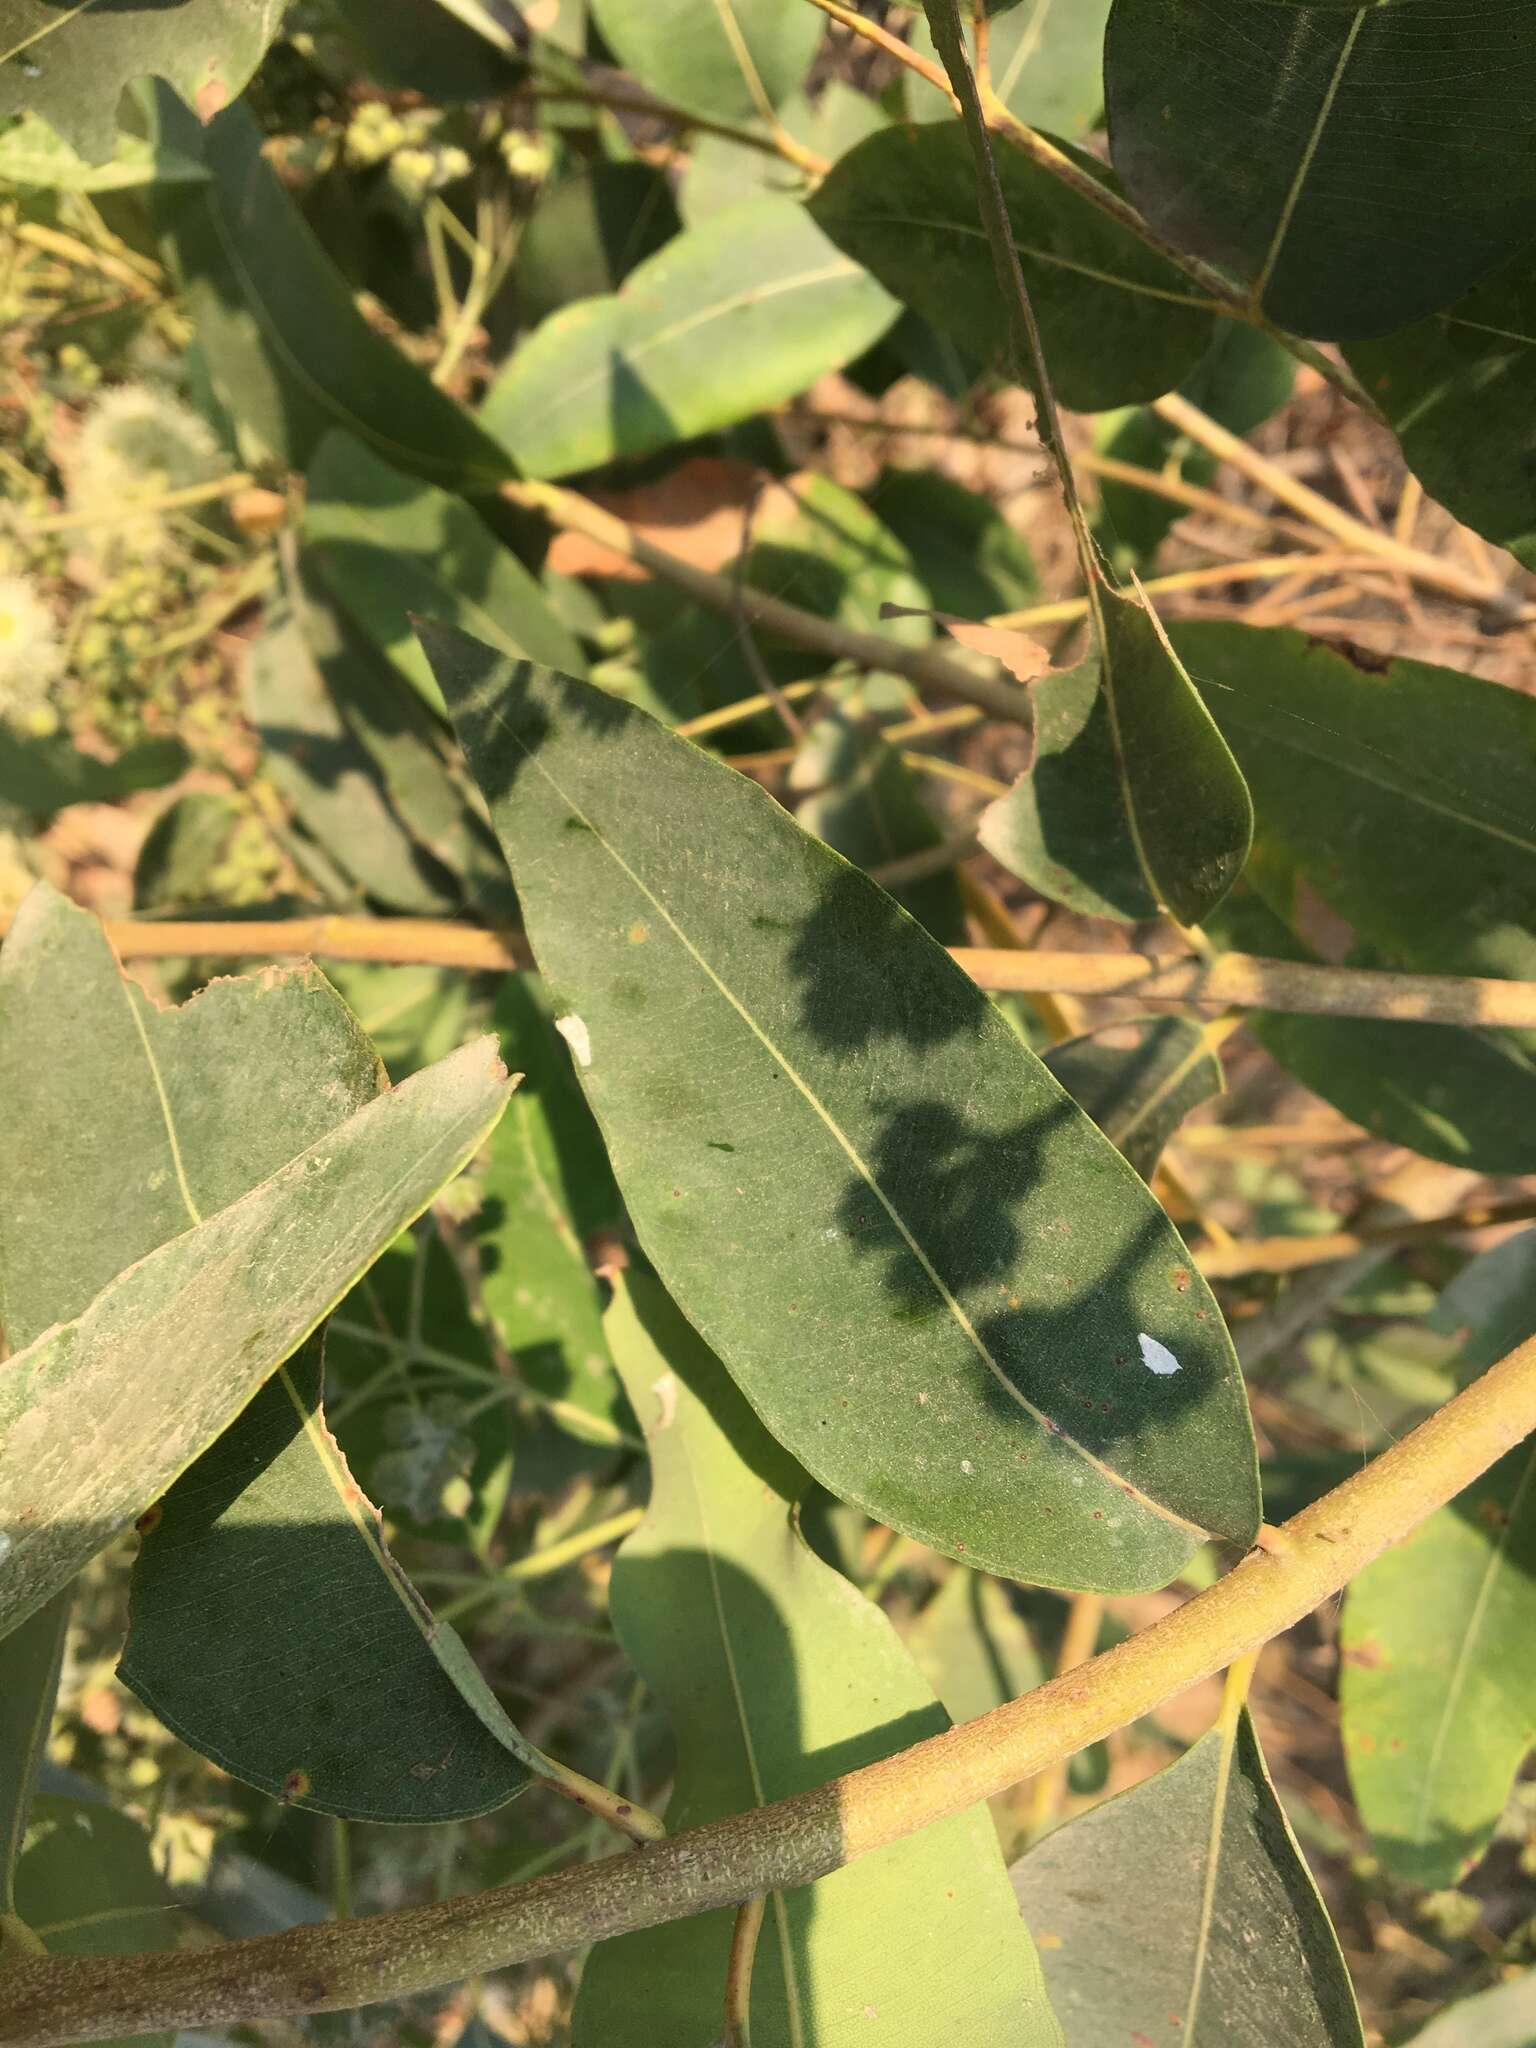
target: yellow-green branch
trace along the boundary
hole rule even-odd
[[[47,2048],[141,2032],[346,2008],[391,1998],[805,1883],[999,1793],[1120,1729],[1294,1625],[1536,1429],[1535,1339],[1515,1350],[1398,1444],[1294,1518],[1208,1591],[1117,1646],[985,1716],[802,1794],[670,1838],[649,1848],[483,1894],[342,1923],[318,1923],[224,1946],[127,1957],[16,1957],[0,1974],[0,2048]]]

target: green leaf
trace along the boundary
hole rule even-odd
[[[1247,1709],[1228,1717],[1166,1770],[1060,1828],[1013,1867],[1020,1903],[1040,1942],[1049,1992],[1073,2043],[1146,2042],[1162,2048],[1364,2048],[1363,2031],[1337,1939],[1269,1776]]]
[[[830,245],[804,208],[785,198],[763,196],[689,228],[631,273],[621,294],[571,304],[547,320],[518,349],[486,395],[481,418],[529,476],[556,476],[647,453],[724,426],[786,401],[867,349],[895,318],[897,307],[874,280]]]
[[[1182,382],[1210,346],[1211,305],[1185,277],[1136,238],[1019,152],[998,151],[998,169],[1021,263],[1061,403],[1086,412],[1154,398]],[[868,139],[836,164],[809,204],[825,233],[900,299],[970,348],[996,356],[1009,345],[1009,321],[977,210],[975,171],[962,123],[953,120],[919,128],[893,127]],[[1096,160],[1078,151],[1075,161],[1108,184],[1111,176]]]
[[[1180,387],[1180,394],[1234,434],[1246,435],[1290,400],[1295,380],[1296,359],[1265,333],[1237,322],[1221,323],[1206,355]],[[1207,484],[1218,471],[1215,457],[1177,432],[1151,409],[1142,408],[1101,419],[1095,439],[1102,455],[1197,485]],[[1111,477],[1098,479],[1101,539],[1112,558],[1142,559],[1154,552],[1185,511],[1173,501]]]
[[[67,1588],[38,1609],[5,1640],[6,1683],[0,1690],[0,1961],[5,1948],[5,1919],[16,1914],[16,1869],[25,1836],[38,1775],[50,1732],[71,1605],[71,1593]]]
[[[618,1231],[623,1210],[596,1129],[570,1070],[570,1055],[550,1016],[548,997],[534,976],[510,975],[503,981],[495,1014],[505,1056],[524,1077],[497,1131],[482,1175],[483,1201],[473,1227],[482,1267],[482,1299],[492,1326],[526,1382],[547,1402],[563,1428],[587,1440],[612,1446],[623,1429],[618,1390],[603,1333],[599,1297],[583,1239]]]
[[[1253,806],[1239,764],[1154,612],[1142,598],[1101,585],[1097,611],[1101,685],[1125,820],[1138,861],[1154,901],[1185,925],[1197,924],[1219,905],[1236,881],[1248,855],[1254,827]]]
[[[1341,1639],[1341,1731],[1357,1806],[1378,1855],[1392,1874],[1424,1886],[1452,1886],[1485,1854],[1521,1763],[1536,1743],[1536,1450],[1527,1444],[1516,1450],[1354,1579],[1345,1602]],[[1491,1360],[1536,1334],[1536,1300],[1532,1287],[1536,1232],[1528,1232],[1467,1267],[1443,1298],[1437,1323],[1475,1327],[1458,1363],[1459,1377],[1469,1380]]]
[[[1452,1886],[1486,1853],[1516,1773],[1536,1739],[1536,1455],[1528,1446],[1513,1453],[1354,1580],[1345,1606],[1341,1690],[1344,1744],[1357,1805],[1379,1857],[1391,1873],[1422,1886]]]
[[[173,1949],[187,1917],[152,1861],[150,1839],[137,1821],[101,1802],[46,1794],[37,1800],[17,1875],[17,1901],[21,1916],[49,1953],[65,1956],[118,1956]],[[137,2035],[97,2044],[99,2048],[170,2048],[170,2034]]]
[[[393,0],[383,8],[373,0],[332,0],[338,27],[357,56],[356,71],[372,85],[407,91],[439,103],[492,98],[515,89],[521,80],[509,57],[516,44],[482,0],[468,0],[456,7],[451,0]]]
[[[0,1313],[9,1332],[44,1331],[19,1346],[0,1382],[0,1528],[8,1540],[0,1596],[0,1634],[22,1621],[152,1502],[219,1435],[385,1245],[477,1148],[510,1090],[484,1040],[347,1116],[347,1094],[308,1102],[302,1028],[318,975],[220,982],[184,1011],[158,1012],[120,973],[95,923],[40,886],[20,910],[0,958],[0,1086],[7,1101],[29,1100],[31,1113],[8,1155],[8,1200],[0,1225]],[[248,1016],[291,1056],[250,1071],[231,1026]],[[173,1044],[218,1046],[210,1086],[208,1061],[170,1057]],[[78,1076],[134,1077],[91,1092],[86,1116]]]
[[[638,264],[658,252],[680,228],[679,216],[666,175],[653,166],[639,162],[598,162],[557,177],[540,188],[520,237],[512,279],[521,318],[530,324],[575,301],[615,291]],[[738,145],[733,154],[753,156]]]
[[[172,1731],[236,1777],[292,1804],[370,1822],[442,1822],[492,1811],[524,1789],[533,1775],[517,1753],[520,1739],[472,1668],[453,1630],[434,1619],[387,1549],[377,1509],[363,1496],[320,1412],[323,1340],[316,1336],[263,1386],[238,1421],[168,1492],[144,1527],[131,1590],[128,1637],[117,1674]],[[203,1616],[203,1626],[188,1630],[188,1615]]]
[[[1511,551],[1528,568],[1536,567],[1536,468],[1532,424],[1536,395],[1536,263],[1524,252],[1466,297],[1430,318],[1374,341],[1354,343],[1345,354],[1400,439],[1406,461],[1432,496],[1477,532]]]
[[[1085,915],[1139,921],[1156,916],[1156,905],[1138,859],[1118,781],[1116,759],[1098,661],[1090,658],[1073,669],[1042,674],[1031,686],[1034,715],[1034,759],[1011,791],[984,810],[978,828],[982,845],[1005,868],[1041,894]]]
[[[421,915],[450,915],[458,903],[451,877],[416,845],[389,800],[371,759],[342,719],[311,645],[308,628],[315,621],[299,590],[274,602],[245,664],[243,708],[263,743],[265,773],[298,822],[361,890],[394,909]]]
[[[188,754],[179,740],[149,737],[125,749],[113,762],[104,762],[75,748],[63,735],[47,738],[22,735],[0,722],[0,813],[9,808],[22,816],[44,819],[76,802],[110,803],[143,789],[158,788],[177,779],[188,766]]]
[[[536,580],[467,505],[448,493],[402,473],[350,435],[333,431],[322,442],[308,473],[304,535],[310,557],[353,618],[435,713],[443,713],[442,697],[413,635],[412,613],[452,623],[506,652],[579,672],[583,664],[579,644],[556,617]]]
[[[1291,630],[1203,622],[1175,627],[1174,638],[1252,787],[1257,818],[1255,882],[1268,898],[1267,866],[1300,877],[1347,927],[1397,965],[1434,972],[1536,978],[1536,700],[1472,675],[1402,658],[1365,668]],[[1277,898],[1273,907],[1284,917],[1294,905]]]
[[[393,1079],[397,1081],[452,1053],[481,1027],[479,1008],[472,1002],[471,983],[460,970],[417,965],[390,966],[330,960],[325,969]]]
[[[1161,903],[1183,924],[1197,924],[1219,904],[1237,879],[1250,845],[1252,809],[1239,765],[1154,613],[1138,599],[1101,584],[1098,595],[1101,655],[1070,670],[1040,676],[1034,683],[1036,758],[1014,788],[984,811],[979,828],[982,843],[1000,863],[1041,892],[1085,914],[1135,921],[1155,916]]]
[[[813,59],[826,22],[800,0],[715,0],[703,10],[692,0],[590,0],[592,16],[603,38],[622,66],[661,99],[707,118],[749,122],[762,117],[799,87]]]
[[[744,147],[735,138],[703,132],[693,140],[681,186],[680,202],[686,223],[694,227],[713,215],[762,193],[803,193],[807,175],[797,167],[768,152]],[[794,140],[819,157],[834,161],[866,136],[887,125],[888,114],[880,103],[834,77],[822,86],[813,102],[803,91],[786,101],[778,111],[779,126]]]
[[[557,997],[638,1235],[668,1286],[777,1437],[827,1486],[895,1527],[1003,1575],[1062,1585],[1164,1584],[1210,1530],[1247,1542],[1258,1519],[1250,1429],[1226,1333],[1176,1234],[1134,1174],[1060,1090],[975,985],[874,884],[801,832],[763,791],[592,686],[506,663],[459,636],[434,628],[424,638],[511,863],[534,949]],[[1176,1376],[1147,1370],[1141,1336],[1167,1346],[1181,1362]]]
[[[814,792],[798,804],[798,823],[855,864],[867,869],[939,846],[945,835],[920,796],[911,770],[871,723],[833,711],[808,728],[790,773],[791,788],[810,787]],[[953,868],[894,888],[893,897],[943,945],[965,942],[965,908]]]
[[[819,1783],[829,1767],[857,1769],[948,1725],[885,1615],[807,1549],[793,1515],[807,1476],[759,1425],[720,1365],[652,1280],[638,1274],[619,1286],[607,1319],[612,1346],[652,1455],[652,1496],[645,1522],[621,1549],[612,1579],[612,1616],[626,1651],[667,1710],[679,1757],[667,1824],[675,1831],[759,1806]],[[989,1816],[981,1806],[856,1862],[811,1887],[770,1894],[751,1981],[753,2048],[846,2048],[956,2039],[988,2048],[1059,2048],[1061,2037],[1042,1992],[1038,1963],[1010,1894]],[[600,1944],[584,1970],[572,2031],[578,2048],[651,2048],[657,2040],[706,2041],[718,2030],[734,1914],[727,1910]]]
[[[1037,600],[1041,592],[1030,546],[990,499],[933,470],[892,468],[885,470],[867,495],[883,524],[905,550],[933,609],[971,620],[1021,608]]]
[[[1536,2048],[1536,1970],[1532,1970],[1477,1996],[1462,2000],[1441,2013],[1428,2027],[1414,2037],[1410,2048]]]
[[[1085,1034],[1055,1046],[1044,1055],[1044,1063],[1142,1177],[1149,1182],[1165,1143],[1190,1112],[1223,1089],[1222,1071],[1207,1030],[1185,1019],[1165,1017],[1112,1026],[1098,1034]],[[1129,1034],[1131,1046],[1118,1042]]]
[[[1098,125],[1103,105],[1103,48],[1111,0],[1026,0],[1004,12],[994,10],[989,39],[991,82],[998,99],[1017,117],[1031,126],[1077,137]],[[906,81],[908,117],[919,122],[950,117],[949,100],[925,81],[911,75]],[[907,37],[913,48],[932,62],[940,62],[925,16],[918,14]]]
[[[907,1649],[955,1723],[969,1721],[1044,1682],[1051,1674],[1025,1619],[1014,1604],[1013,1589],[984,1574],[956,1566],[924,1607],[905,1637]]]
[[[513,472],[504,450],[459,406],[362,318],[349,289],[261,153],[262,133],[243,105],[218,117],[200,139],[190,118],[159,88],[154,99],[155,143],[199,155],[211,177],[205,186],[156,189],[156,218],[166,253],[182,285],[216,395],[236,423],[242,449],[251,460],[268,459],[303,470],[328,428],[344,427],[393,464],[454,489],[492,491]]]
[[[1448,304],[1532,237],[1536,184],[1536,57],[1525,0],[1404,0],[1374,8],[1289,8],[1258,0],[1115,0],[1104,51],[1111,156],[1133,200],[1164,237],[1236,274],[1270,318],[1297,333],[1339,340],[1386,333]]]
[[[113,156],[119,98],[131,82],[151,76],[165,81],[205,118],[213,116],[244,88],[281,23],[286,0],[182,0],[170,10],[152,0],[129,0],[119,5],[56,4],[56,0],[0,0],[0,119],[22,112],[41,116],[79,155],[99,164]]]
[[[119,133],[114,136],[110,157],[104,162],[90,162],[75,152],[43,118],[28,112],[0,131],[0,183],[54,190],[94,193],[129,189],[158,182],[201,182],[208,174],[200,163],[169,150],[157,150],[144,138]]]
[[[300,574],[306,645],[330,699],[327,726],[337,721],[350,755],[359,747],[389,809],[426,858],[424,878],[436,886],[440,868],[452,876],[465,902],[482,918],[506,924],[515,918],[515,901],[501,854],[479,812],[479,801],[440,722],[386,659],[340,614],[315,576]]]

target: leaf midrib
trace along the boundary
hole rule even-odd
[[[977,1357],[1011,1400],[1046,1433],[1139,1506],[1171,1525],[1205,1541],[1211,1533],[1172,1510],[1101,1460],[1067,1430],[1026,1397],[1003,1370],[958,1300],[947,1286],[864,1157],[787,1055],[775,1044],[688,936],[658,896],[649,888],[578,801],[567,792],[499,710],[491,707],[487,715],[505,732],[524,757],[592,836],[671,930],[688,955],[780,1067],[838,1145],[881,1206]]]

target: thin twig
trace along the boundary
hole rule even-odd
[[[1107,997],[1201,1009],[1270,1009],[1292,1013],[1491,1028],[1536,1029],[1536,982],[1336,967],[1229,953],[1208,960],[1187,955],[1153,959],[1133,952],[1091,953],[958,947],[950,955],[980,986],[991,991]],[[230,959],[325,958],[503,972],[534,964],[521,934],[427,919],[326,916],[304,919],[213,921],[104,920],[106,935],[122,959],[202,957]],[[11,921],[0,917],[0,939]]]
[[[752,1977],[758,1941],[766,1911],[766,1898],[759,1895],[744,1902],[739,1908],[734,1926],[728,1960],[725,1987],[723,2048],[750,2048],[750,2009]]]
[[[0,2048],[49,2048],[136,2033],[348,2008],[386,1999],[804,1884],[998,1794],[1136,1720],[1295,1625],[1536,1430],[1536,1339],[1512,1352],[1408,1435],[1277,1531],[1210,1589],[1085,1664],[972,1721],[803,1793],[670,1837],[638,1855],[618,1856],[515,1886],[347,1922],[308,1924],[252,1940],[131,1957],[16,1956],[0,1976]]]
[[[1029,722],[1028,693],[1018,684],[963,666],[935,646],[911,647],[879,634],[844,626],[746,585],[741,590],[741,609],[760,627],[806,649],[874,671],[900,674],[922,687],[983,706],[997,716],[1014,721]],[[501,486],[507,500],[542,514],[555,525],[586,535],[691,595],[701,605],[730,617],[736,616],[737,598],[731,579],[706,571],[663,549],[614,514],[569,490],[551,483],[515,482]]]

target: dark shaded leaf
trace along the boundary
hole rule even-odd
[[[156,216],[169,259],[183,286],[215,393],[235,422],[243,451],[303,470],[327,430],[338,425],[364,440],[389,462],[452,488],[492,490],[513,472],[505,453],[478,423],[362,318],[346,285],[261,153],[262,133],[243,105],[218,116],[201,139],[189,117],[160,87],[154,101],[157,142],[199,156],[211,175],[208,185],[160,190]]]
[[[1464,523],[1511,552],[1528,568],[1536,568],[1536,266],[1524,253],[1443,312],[1377,340],[1355,343],[1347,352],[1349,361],[1401,440],[1404,456],[1429,493]]]
[[[1247,1541],[1257,1518],[1249,1423],[1220,1317],[1171,1228],[1140,1182],[953,963],[873,885],[805,835],[763,792],[616,700],[580,683],[502,662],[459,636],[434,629],[425,640],[511,863],[536,954],[568,1014],[566,1028],[640,1238],[692,1321],[721,1354],[769,1426],[826,1485],[897,1527],[1006,1575],[1064,1584],[1159,1584],[1180,1568],[1207,1529]],[[1146,1369],[1142,1334],[1179,1357],[1176,1378]]]
[[[1022,154],[1000,149],[998,167],[1019,254],[1060,401],[1075,410],[1092,411],[1156,397],[1182,382],[1211,343],[1210,303],[1178,270]],[[1008,318],[977,211],[975,171],[962,123],[952,120],[921,128],[893,127],[868,139],[837,163],[810,203],[810,211],[834,242],[868,268],[888,290],[959,341],[995,357],[1009,345]],[[1110,174],[1094,159],[1081,154],[1081,166],[1107,182]]]
[[[1302,334],[1340,340],[1386,333],[1453,301],[1536,233],[1536,49],[1524,0],[1399,0],[1377,7],[1283,7],[1264,0],[1115,0],[1104,50],[1111,156],[1131,196],[1155,227],[1176,244],[1233,271],[1276,323]]]
[[[1131,2040],[1156,2048],[1354,2048],[1364,2048],[1363,2032],[1339,1944],[1269,1777],[1247,1709],[1230,1717],[1159,1774],[1058,1829],[1012,1868],[1020,1903],[1041,1944],[1048,1990],[1074,2048]]]
[[[520,238],[512,279],[522,317],[531,324],[573,302],[615,291],[634,268],[662,248],[679,229],[679,217],[667,178],[657,169],[642,163],[601,161],[551,181],[540,190]],[[754,155],[738,147],[734,154]]]
[[[1043,1056],[1047,1067],[1143,1177],[1150,1181],[1164,1145],[1191,1110],[1222,1091],[1222,1070],[1206,1029],[1186,1019],[1162,1017],[1114,1027],[1106,1033],[1082,1035],[1053,1047]],[[1126,1033],[1136,1040],[1130,1048],[1117,1042]]]

